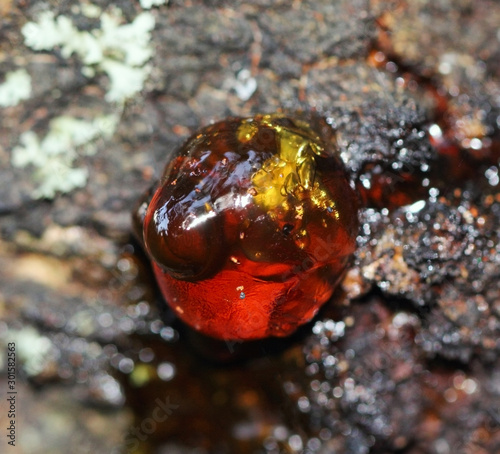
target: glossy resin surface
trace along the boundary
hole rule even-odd
[[[139,209],[138,217],[142,221],[144,245],[152,260],[155,273],[165,299],[180,318],[200,332],[221,339],[243,340],[289,335],[315,315],[322,304],[328,300],[342,275],[354,250],[358,224],[358,200],[333,143],[324,143],[306,123],[280,115],[262,115],[251,118],[227,119],[204,128],[191,137],[174,155],[150,201],[144,203]]]

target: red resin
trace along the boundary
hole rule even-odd
[[[243,340],[289,335],[315,315],[322,304],[328,300],[342,275],[354,250],[358,224],[357,214],[358,202],[343,166],[332,144],[323,143],[305,123],[277,115],[256,117],[252,119],[230,119],[208,126],[192,136],[167,165],[162,180],[143,216],[143,235],[146,248],[152,259],[156,277],[166,301],[181,319],[200,332],[219,339]]]

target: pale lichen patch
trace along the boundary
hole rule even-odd
[[[160,6],[167,3],[167,0],[140,0],[141,7],[145,9],[150,9],[153,7]]]
[[[31,86],[31,77],[25,69],[19,69],[19,70],[7,73],[4,83],[0,85],[0,107],[9,107],[17,105],[20,102],[29,98],[31,94],[32,87]]]
[[[130,24],[123,24],[120,9],[114,9],[111,13],[103,12],[101,16],[101,28],[88,31],[80,31],[73,23],[71,19],[63,15],[55,17],[53,12],[47,11],[41,14],[36,22],[28,22],[22,29],[26,46],[38,51],[49,51],[59,48],[63,57],[68,58],[75,53],[84,65],[82,71],[85,76],[91,77],[97,72],[103,72],[107,74],[110,81],[107,97],[107,101],[120,103],[124,102],[142,89],[145,81],[150,72],[150,66],[146,64],[153,54],[153,50],[150,46],[151,32],[155,25],[155,20],[151,13],[146,12],[140,13]],[[121,77],[116,77],[119,72]]]
[[[122,11],[116,7],[110,7],[105,11],[99,6],[92,3],[85,3],[76,6],[71,11],[93,19],[100,19],[97,27],[89,30],[81,30],[72,18],[49,11],[42,12],[35,21],[26,23],[22,28],[25,44],[35,51],[51,51],[58,50],[63,58],[77,57],[81,62],[81,70],[84,77],[91,78],[100,73],[106,74],[109,81],[105,98],[117,111],[116,115],[98,116],[93,120],[85,120],[63,115],[54,119],[50,124],[48,133],[41,139],[31,130],[20,136],[20,143],[12,152],[12,165],[19,168],[30,166],[34,168],[33,179],[38,185],[33,194],[34,198],[52,198],[58,192],[68,192],[87,183],[88,169],[73,167],[78,156],[93,154],[96,150],[96,139],[112,136],[116,128],[119,116],[126,102],[141,91],[152,68],[148,63],[152,56],[151,32],[155,26],[155,19],[150,12],[141,12],[131,23],[124,23]],[[11,86],[3,91],[0,85],[0,106],[3,94],[4,103],[14,104],[16,98],[24,99],[29,96],[25,77],[23,84],[17,83],[17,95]],[[156,6],[159,0],[152,0]]]
[[[35,168],[34,177],[35,182],[39,184],[32,195],[36,198],[53,198],[58,191],[64,193],[85,185],[88,177],[87,169],[73,167],[75,161],[80,154],[93,154],[96,150],[95,141],[100,138],[109,138],[114,131],[118,120],[116,116],[110,115],[97,118],[90,122],[67,116],[58,117],[50,123],[49,132],[41,141],[33,131],[28,131],[22,134],[20,140],[21,144],[12,151],[12,164],[16,167],[24,167],[31,166]]]

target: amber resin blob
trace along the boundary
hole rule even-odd
[[[322,304],[328,300],[342,275],[354,250],[358,226],[357,212],[358,202],[333,143],[323,143],[317,134],[305,122],[280,115],[261,115],[251,118],[232,118],[205,127],[192,136],[174,156],[166,168],[161,181],[150,202],[140,206],[137,216],[142,222],[144,244],[152,260],[155,273],[166,301],[180,318],[200,332],[219,339],[240,340],[289,335],[315,315]]]

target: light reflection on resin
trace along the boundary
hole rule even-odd
[[[328,300],[343,273],[354,250],[358,224],[357,214],[358,202],[333,143],[324,143],[315,131],[304,122],[278,114],[224,120],[204,128],[192,136],[178,151],[167,166],[160,183],[147,207],[142,205],[136,216],[143,222],[143,239],[165,300],[183,321],[206,335],[221,339],[243,340],[289,335],[315,315],[322,304]]]

